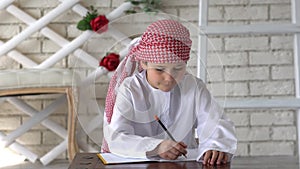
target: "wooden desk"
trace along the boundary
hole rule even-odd
[[[132,169],[130,168],[139,169],[230,169],[230,164],[215,166],[203,166],[201,163],[197,162],[178,162],[174,163],[170,162],[157,162],[143,163],[125,164],[105,165],[101,162],[95,153],[77,153],[75,157],[69,167],[69,169]]]

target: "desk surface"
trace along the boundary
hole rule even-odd
[[[137,169],[215,169],[213,168],[220,169],[230,169],[230,164],[225,165],[221,165],[213,167],[211,166],[203,166],[201,163],[197,162],[167,162],[155,162],[127,164],[123,164],[105,165],[101,162],[95,153],[77,153],[75,157],[69,167],[69,169],[128,169],[132,168]]]

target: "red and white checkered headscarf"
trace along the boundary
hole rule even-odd
[[[192,43],[188,29],[178,22],[173,20],[160,20],[155,22],[148,26],[146,30],[140,39],[137,39],[132,42],[129,53],[123,60],[120,64],[112,77],[110,82],[106,99],[105,108],[105,115],[108,123],[110,123],[116,99],[116,94],[117,89],[126,77],[130,76],[138,69],[137,62],[142,61],[154,63],[172,63],[185,62],[189,60],[191,45]],[[105,140],[103,140],[102,149],[103,152],[109,152],[108,146]]]

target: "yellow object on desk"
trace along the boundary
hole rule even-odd
[[[150,162],[171,162],[190,161],[196,161],[197,157],[197,153],[193,151],[195,150],[194,149],[190,149],[192,150],[188,151],[187,158],[180,156],[178,159],[174,160],[167,160],[159,158],[145,158],[125,157],[121,156],[111,153],[98,153],[97,155],[102,162],[102,163],[106,165],[109,164],[118,164],[131,163]]]

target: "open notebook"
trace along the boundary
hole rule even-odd
[[[186,158],[183,156],[178,157],[178,159],[174,160],[167,160],[159,158],[141,158],[125,157],[121,156],[111,153],[98,153],[97,155],[103,163],[104,164],[113,164],[130,163],[149,162],[170,162],[189,161],[196,161],[197,159],[198,154],[196,149],[190,149],[187,154],[187,158]]]

